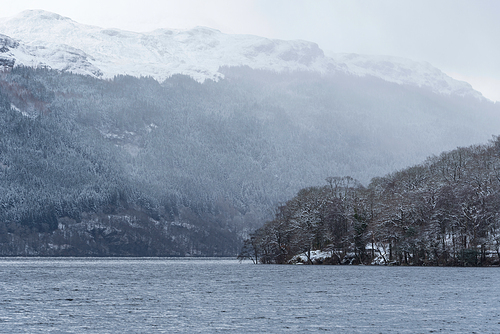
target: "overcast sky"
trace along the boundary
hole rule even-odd
[[[315,42],[325,51],[399,56],[421,61],[427,61],[455,78],[467,81],[490,99],[500,101],[500,0],[342,0],[143,0],[0,0],[0,17],[12,16],[26,9],[43,9],[69,17],[78,22],[104,27],[136,31],[149,31],[158,28],[170,28],[185,29],[197,26],[206,26],[218,29],[225,33],[252,34],[270,38],[289,39],[302,39]]]

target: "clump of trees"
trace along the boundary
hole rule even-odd
[[[327,186],[301,189],[295,197],[277,208],[273,219],[257,230],[246,240],[239,258],[249,258],[261,263],[290,263],[298,253],[306,256],[308,264],[315,262],[311,257],[312,250],[321,250],[331,254],[326,262],[334,264],[351,263],[376,263],[411,265],[477,266],[500,264],[500,137],[496,137],[487,144],[461,148],[428,158],[424,163],[384,176],[372,179],[367,188],[349,177],[327,177]]]

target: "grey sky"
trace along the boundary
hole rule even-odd
[[[26,9],[43,9],[67,16],[81,23],[138,31],[147,31],[159,28],[191,28],[198,25],[213,27],[227,33],[243,33],[283,39],[301,39],[317,42],[324,51],[390,55],[427,61],[455,78],[468,81],[490,99],[500,101],[500,1],[494,0],[382,0],[352,0],[348,1],[326,0],[154,0],[92,0],[78,1],[56,0],[0,0],[0,17],[12,16]]]

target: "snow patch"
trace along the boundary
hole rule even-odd
[[[315,250],[310,252],[310,257],[311,261],[315,262],[318,261],[323,261],[328,258],[332,258],[332,253],[328,251]],[[302,253],[293,257],[290,261],[292,263],[306,263],[309,261],[306,253]]]
[[[37,117],[34,115],[30,115],[30,114],[26,112],[21,110],[13,104],[11,102],[11,109],[12,109],[20,113],[25,117],[32,119],[34,119]]]

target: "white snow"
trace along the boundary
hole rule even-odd
[[[370,264],[375,265],[385,265],[389,264],[388,262],[389,254],[387,253],[388,245],[381,244],[379,245],[375,245],[375,257]],[[327,259],[332,258],[333,255],[332,251],[314,250],[310,252],[310,258],[312,262],[323,262]],[[306,252],[295,255],[288,263],[297,264],[301,264],[308,263],[308,257]],[[345,256],[351,260],[355,258],[355,253],[349,253]],[[367,252],[371,250],[371,244],[368,244],[366,247]]]
[[[454,94],[462,96],[470,95],[478,98],[482,98],[482,94],[473,90],[472,86],[466,82],[455,80],[430,64],[426,62],[418,62],[403,58],[398,57],[350,54],[331,54],[330,57],[348,73],[360,76],[372,76],[381,78],[387,81],[399,84],[404,84],[415,85],[419,87],[429,87],[434,91],[444,95]]]
[[[36,117],[32,115],[31,115],[24,111],[22,111],[13,104],[11,102],[11,108],[16,111],[20,113],[25,117],[33,119]]]
[[[80,24],[66,17],[40,10],[27,10],[14,17],[0,19],[0,33],[15,39],[19,42],[18,46],[0,54],[0,58],[15,59],[16,65],[45,66],[55,69],[106,78],[111,78],[119,74],[126,74],[134,76],[150,76],[161,81],[175,74],[186,74],[201,82],[207,79],[218,80],[224,76],[219,70],[222,66],[248,66],[254,69],[264,69],[276,71],[293,71],[298,70],[331,73],[338,71],[359,76],[371,75],[390,82],[427,87],[440,94],[455,94],[463,96],[473,96],[481,99],[482,95],[465,82],[455,80],[427,63],[413,61],[406,59],[382,56],[371,56],[351,54],[334,54],[326,56],[316,43],[297,40],[291,41],[275,40],[249,35],[229,35],[213,29],[200,27],[189,30],[177,30],[161,29],[146,33],[139,33]]]
[[[314,250],[310,252],[310,257],[311,261],[323,261],[328,258],[332,258],[332,253],[333,252],[329,251]],[[292,263],[306,263],[308,262],[308,258],[306,253],[302,253],[293,257],[290,261]]]

